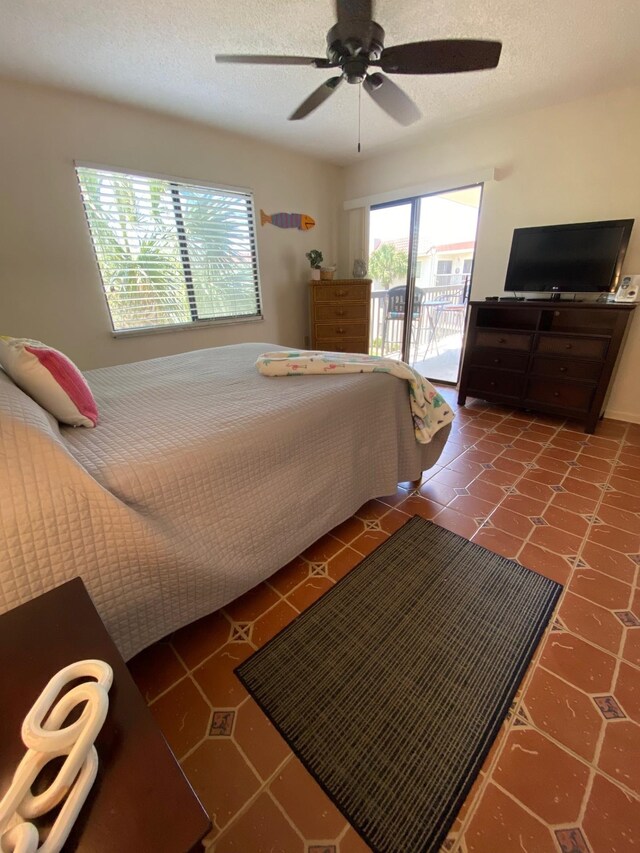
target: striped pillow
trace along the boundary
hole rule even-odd
[[[94,427],[98,419],[97,407],[89,386],[78,368],[62,353],[38,341],[0,336],[0,364],[14,382],[61,423],[75,426]]]

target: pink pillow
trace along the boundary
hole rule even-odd
[[[78,368],[62,353],[37,341],[0,336],[0,364],[15,383],[61,423],[76,426],[94,427],[98,419],[97,407],[89,386]]]

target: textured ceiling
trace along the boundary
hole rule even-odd
[[[1,0],[0,75],[55,85],[198,120],[288,146],[343,164],[356,158],[358,86],[345,85],[307,120],[289,123],[286,116],[320,83],[335,72],[305,67],[215,65],[214,53],[289,53],[324,56],[326,30],[334,23],[333,0],[108,0]],[[395,124],[362,92],[362,138],[364,155],[423,134],[430,129],[475,116],[501,114],[562,101],[640,81],[640,2],[636,0],[407,0],[377,0],[373,17],[386,29],[386,45],[431,38],[464,37],[500,39],[504,46],[498,70],[436,77],[396,75],[395,79],[417,102],[425,118],[408,129]]]

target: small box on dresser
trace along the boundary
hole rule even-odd
[[[604,409],[613,372],[623,344],[633,305],[590,302],[523,302],[503,304],[471,301],[458,401],[463,406],[468,395],[489,401],[575,419],[584,422],[586,432],[592,433]]]
[[[342,352],[368,353],[369,344],[371,279],[335,279],[331,281],[310,281],[310,325],[312,349]]]

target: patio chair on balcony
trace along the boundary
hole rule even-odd
[[[423,317],[421,329],[418,339],[418,344],[422,344],[422,334],[425,338],[422,359],[426,358],[432,348],[436,351],[434,355],[439,356],[439,343],[445,338],[452,335],[461,335],[463,330],[466,307],[466,292],[467,284],[438,286],[425,291],[427,297],[423,304]]]
[[[448,316],[451,320],[451,330],[450,334],[462,334],[466,309],[466,305],[462,304],[452,304],[450,305],[443,306],[442,313]]]
[[[402,349],[402,331],[406,310],[406,288],[402,286],[391,288],[388,292],[383,323],[382,346],[382,356],[386,355],[387,345],[391,342],[389,338],[393,321],[397,321],[396,326],[400,336],[400,340],[393,343],[398,343]],[[425,317],[426,291],[417,287],[414,291],[413,308],[411,319],[412,327],[411,339],[416,349],[418,347]]]
[[[466,312],[466,303],[464,290],[461,289],[460,296],[455,298],[454,301],[445,303],[439,307],[434,342],[437,348],[437,342],[447,337],[454,336],[458,336],[462,339]]]

